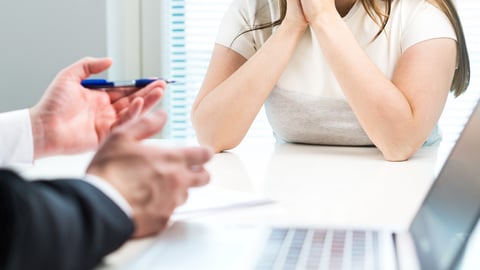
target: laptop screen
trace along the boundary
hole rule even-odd
[[[478,102],[466,125],[424,201],[412,223],[410,230],[413,237],[422,269],[451,269],[455,264],[479,217],[480,210],[480,106]]]

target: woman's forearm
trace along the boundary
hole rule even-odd
[[[339,15],[330,13],[312,22],[311,26],[317,36],[318,42],[348,101],[364,130],[375,145],[380,149],[387,160],[406,160],[421,147],[437,122],[445,102],[453,74],[455,62],[455,49],[454,42],[442,44],[438,43],[423,44],[412,50],[408,50],[399,60],[392,81],[369,59]],[[443,59],[428,59],[428,55],[433,56],[435,50],[448,48]],[[425,51],[432,44],[430,52]],[[423,60],[438,62],[427,63]]]
[[[258,51],[249,59],[236,69],[228,71],[231,67],[222,63],[223,59],[218,59],[233,53],[229,48],[223,53],[214,54],[211,65],[201,90],[192,110],[192,121],[196,131],[198,140],[202,144],[212,146],[217,152],[237,146],[242,140],[289,61],[304,31],[300,31],[288,25],[281,25]]]

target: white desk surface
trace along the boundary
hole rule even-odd
[[[231,151],[218,154],[207,165],[212,177],[210,185],[233,190],[258,194],[273,199],[276,203],[272,204],[197,216],[190,222],[225,222],[308,225],[355,227],[387,227],[399,230],[406,229],[417,210],[443,162],[449,150],[449,146],[431,147],[424,147],[407,162],[386,162],[379,151],[372,147],[340,147],[291,144],[277,144],[270,142],[247,141]],[[46,158],[36,162],[35,166],[22,170],[25,177],[42,177],[81,176],[93,153],[81,155]],[[154,239],[153,237],[139,240],[132,240],[109,257],[109,263],[120,264],[131,259]],[[157,146],[175,146],[183,143],[160,140],[149,140],[145,142]]]

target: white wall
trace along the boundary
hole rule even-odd
[[[107,6],[107,15],[108,53],[115,61],[114,66],[110,69],[108,77],[113,80],[118,80],[133,79],[141,77],[156,77],[165,75],[166,63],[169,61],[161,61],[168,56],[167,48],[168,46],[165,36],[168,30],[168,17],[165,9],[167,5],[167,1],[155,0],[106,0]]]
[[[29,107],[36,103],[51,80],[59,70],[84,56],[107,56],[106,21],[106,5],[104,0],[42,0],[38,1],[14,0],[13,1],[0,1],[0,112],[15,109]]]

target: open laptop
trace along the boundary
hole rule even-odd
[[[277,228],[250,225],[218,225],[187,223],[176,223],[160,236],[155,243],[136,260],[124,267],[130,269],[246,269],[410,269],[455,269],[479,218],[480,210],[480,105],[477,103],[463,131],[406,232],[397,232],[382,230],[365,230],[361,229],[281,227]]]

